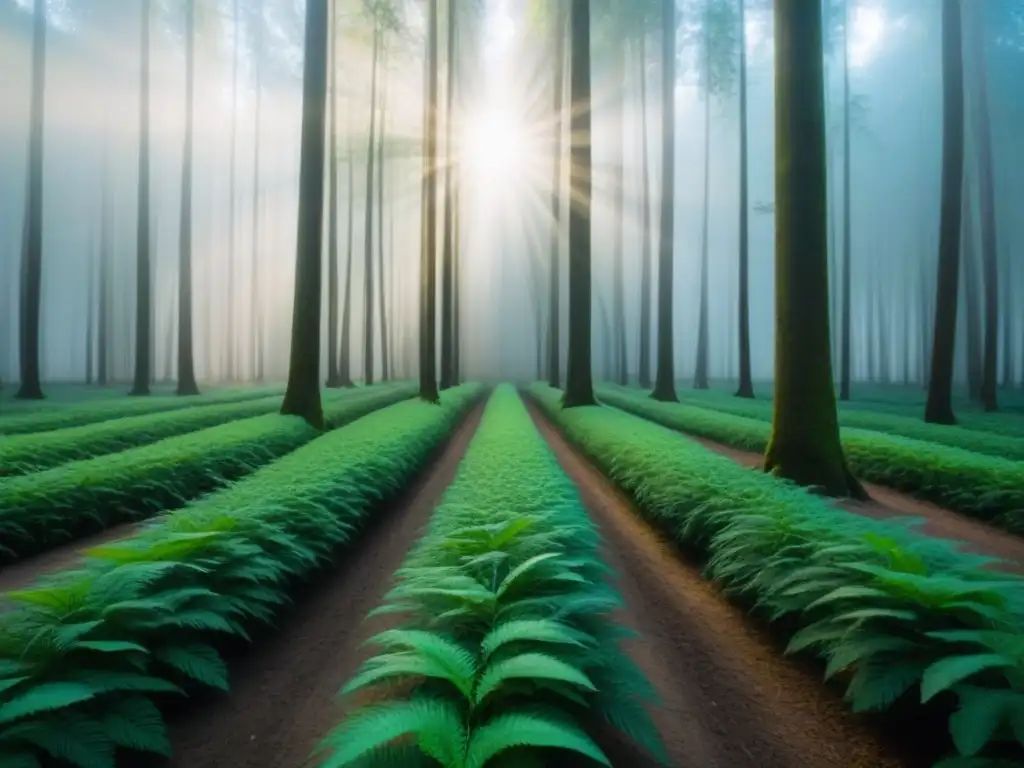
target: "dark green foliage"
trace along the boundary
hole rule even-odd
[[[1024,745],[1024,642],[1024,579],[984,568],[988,559],[955,551],[954,544],[914,533],[901,524],[868,519],[833,507],[828,502],[778,478],[748,470],[671,431],[612,408],[558,409],[559,391],[538,384],[530,390],[553,419],[639,504],[645,516],[677,542],[707,556],[707,576],[721,582],[730,594],[774,622],[785,617],[801,628],[791,637],[788,652],[813,651],[827,661],[826,676],[846,675],[846,699],[855,711],[888,709],[902,695],[927,703],[940,695],[960,703],[948,722],[953,742],[963,755],[976,755],[996,739]]]
[[[581,726],[593,713],[614,724],[665,762],[661,741],[642,704],[654,698],[651,686],[616,645],[625,632],[611,623],[608,614],[622,602],[605,580],[608,571],[598,555],[599,536],[582,508],[578,494],[535,429],[515,391],[505,384],[496,391],[456,476],[424,535],[396,575],[399,582],[376,613],[402,614],[402,628],[385,631],[371,640],[383,651],[368,661],[345,688],[346,693],[380,683],[417,683],[407,697],[395,698],[394,689],[387,702],[356,711],[320,745],[327,754],[323,767],[395,765],[387,751],[395,739],[411,736],[418,752],[449,768],[491,765],[536,765],[546,749],[572,750],[608,766],[607,759]]]
[[[120,397],[88,403],[48,403],[45,409],[22,410],[0,417],[0,435],[11,435],[33,433],[79,426],[131,416],[183,409],[206,404],[220,404],[258,399],[282,392],[282,387],[254,388],[231,390],[205,395],[199,398],[185,398],[174,396],[156,396],[141,400]]]
[[[847,428],[842,431],[842,444],[850,470],[863,479],[890,487],[1024,535],[1024,464],[925,441],[865,430]],[[771,425],[763,421],[682,404],[662,404],[651,402],[637,392],[609,386],[601,388],[600,395],[605,402],[662,425],[744,450],[763,452],[769,438]]]
[[[274,412],[279,406],[280,396],[225,404],[205,405],[165,412],[120,418],[76,427],[0,438],[0,477],[22,475],[59,466],[74,461],[82,460],[153,443],[166,438],[197,431],[224,423]]]
[[[116,454],[108,454],[32,474],[0,480],[0,564],[41,552],[59,543],[124,521],[141,519],[180,506],[189,500],[245,475],[313,439],[319,432],[304,422],[277,414],[268,414],[167,439]],[[413,395],[412,384],[399,384],[329,394],[325,411],[329,427],[336,427]]]
[[[84,568],[63,572],[28,589],[6,595],[21,607],[0,616],[0,765],[32,765],[47,752],[83,768],[112,765],[115,746],[167,755],[169,751],[164,725],[149,694],[181,692],[183,685],[227,688],[227,672],[214,644],[225,635],[247,636],[246,627],[272,619],[278,606],[287,601],[289,582],[327,563],[341,547],[357,536],[366,515],[383,499],[391,498],[410,482],[480,392],[479,386],[469,385],[446,391],[439,408],[407,400],[321,437],[238,483],[152,523],[135,536],[89,551]]]

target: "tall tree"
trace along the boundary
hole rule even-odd
[[[329,99],[329,112],[328,189],[328,214],[327,218],[328,236],[327,258],[328,262],[328,335],[327,373],[326,386],[333,389],[342,385],[339,369],[338,315],[339,311],[338,290],[339,269],[338,258],[338,172],[337,139],[338,126],[337,97],[338,84],[336,51],[338,46],[339,14],[337,5],[333,5],[330,11],[331,19],[331,32],[329,40],[329,70],[328,77]]]
[[[658,281],[658,313],[657,320],[658,336],[656,380],[652,396],[656,400],[672,402],[678,401],[674,379],[673,310],[674,249],[675,105],[677,15],[676,0],[662,0],[662,171]]]
[[[437,287],[436,262],[437,251],[436,232],[437,184],[436,180],[437,156],[438,67],[438,0],[429,0],[426,64],[425,68],[424,141],[422,184],[422,221],[420,289],[419,397],[428,402],[439,402],[437,379],[436,340],[436,292]]]
[[[964,106],[961,7],[959,0],[943,0],[942,13],[943,139],[939,250],[929,383],[924,419],[931,423],[956,424],[952,405],[952,391],[959,278],[959,262],[964,146]]]
[[[255,105],[254,114],[253,178],[251,213],[252,237],[252,259],[250,277],[252,353],[253,357],[252,371],[254,381],[262,382],[264,374],[263,315],[260,299],[260,252],[259,225],[261,137],[262,99],[262,68],[263,46],[264,0],[257,0],[255,8],[255,17],[253,41]]]
[[[612,87],[615,91],[613,122],[614,149],[613,188],[614,221],[613,292],[612,331],[614,335],[613,346],[615,363],[614,380],[622,386],[628,384],[628,369],[625,312],[625,281],[623,260],[625,217],[625,167],[624,124],[626,117],[626,82],[628,42],[623,34],[619,39],[613,42],[614,72],[615,82]]]
[[[549,263],[548,298],[548,384],[553,387],[559,387],[561,382],[561,340],[560,336],[561,314],[561,231],[563,161],[562,138],[564,131],[564,77],[566,62],[566,22],[565,3],[558,2],[554,11],[552,28],[554,55],[553,111],[552,128],[552,173],[551,204],[552,225]]]
[[[387,309],[385,298],[384,221],[385,207],[385,148],[388,89],[386,49],[382,54],[381,68],[384,75],[384,83],[381,89],[380,124],[377,149],[378,157],[377,210],[378,240],[378,295],[381,347],[381,381],[390,380],[388,339],[387,330]]]
[[[351,328],[352,306],[352,277],[354,254],[354,209],[355,175],[351,125],[346,133],[347,175],[347,221],[346,244],[346,264],[344,294],[342,306],[342,322],[339,359],[339,386],[349,388],[354,386],[351,376]]]
[[[303,102],[295,278],[289,375],[281,413],[299,415],[318,428],[323,427],[323,414],[319,382],[321,297],[321,270],[323,227],[325,128],[326,117],[329,19],[327,0],[306,0],[303,87]]]
[[[374,372],[374,342],[373,319],[374,308],[373,227],[373,217],[374,211],[373,198],[375,158],[379,47],[382,34],[379,3],[374,7],[370,94],[370,119],[367,154],[364,236],[365,251],[364,272],[364,358],[363,375],[365,384],[372,384]]]
[[[650,187],[647,108],[647,57],[646,46],[647,32],[644,28],[639,35],[639,69],[641,160],[641,251],[640,296],[639,306],[640,312],[640,329],[638,371],[639,385],[645,389],[651,387],[651,321],[653,306],[652,290],[653,274],[651,234]]]
[[[739,162],[739,245],[738,294],[739,386],[735,396],[746,398],[754,398],[751,365],[749,293],[749,209],[747,89],[746,42],[745,25],[746,17],[745,0],[739,0],[738,24],[739,28],[739,65],[738,69],[739,91],[739,133],[740,139]]]
[[[765,458],[765,470],[805,486],[816,487],[833,496],[865,497],[864,490],[848,470],[840,441],[831,363],[828,295],[827,194],[821,0],[775,0],[775,40],[776,233],[775,244],[776,315],[775,342],[775,388],[772,431]]]
[[[194,371],[192,289],[192,185],[193,163],[195,52],[195,0],[186,0],[185,46],[186,82],[185,124],[182,169],[179,233],[178,321],[178,377],[176,395],[195,395],[199,393]]]
[[[572,108],[570,123],[570,181],[568,297],[569,311],[566,385],[562,401],[565,408],[595,404],[592,377],[591,337],[592,303],[591,259],[592,131],[590,24],[590,0],[572,0],[570,22],[570,101]]]
[[[110,356],[109,350],[110,330],[110,291],[112,247],[111,240],[111,228],[109,163],[106,145],[104,146],[100,214],[100,244],[97,311],[96,372],[98,386],[104,386],[108,384]]]
[[[239,0],[232,0],[233,53],[231,94],[232,98],[230,128],[229,161],[229,183],[228,240],[227,256],[228,262],[226,314],[226,367],[228,380],[233,381],[237,378],[236,356],[237,346],[235,335],[236,295],[235,289],[236,251],[236,156],[238,113],[238,74],[241,55],[241,19],[239,9]]]
[[[851,346],[852,324],[851,299],[852,276],[852,234],[851,189],[852,176],[851,163],[851,106],[849,65],[850,53],[850,0],[844,2],[843,31],[843,98],[844,102],[843,121],[843,246],[841,310],[842,318],[842,328],[840,360],[840,400],[849,401],[851,394]]]
[[[701,238],[701,265],[696,357],[694,387],[698,389],[709,389],[709,308],[708,281],[709,217],[710,213],[709,194],[710,189],[711,113],[712,84],[711,67],[712,50],[715,43],[712,39],[712,0],[705,0],[705,9],[702,34],[703,40],[703,60],[702,75],[705,99],[704,110],[704,157],[703,180],[703,208]]]
[[[33,22],[31,101],[31,118],[22,261],[19,342],[20,385],[15,397],[19,399],[43,399],[40,377],[40,329],[42,274],[42,237],[43,179],[47,18],[46,0],[35,0]]]
[[[134,383],[129,394],[141,396],[150,394],[149,386],[151,374],[152,289],[150,221],[149,92],[150,54],[150,29],[152,0],[143,0],[141,12],[139,128],[140,132],[138,184],[136,295]]]
[[[442,252],[441,301],[441,349],[440,386],[442,390],[451,387],[454,383],[453,356],[454,330],[454,186],[457,177],[456,172],[457,155],[453,143],[456,31],[456,8],[454,0],[447,0],[447,32],[445,133],[444,224]]]

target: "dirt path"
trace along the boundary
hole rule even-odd
[[[296,768],[316,764],[308,758],[318,742],[341,718],[343,710],[336,694],[373,650],[359,647],[368,637],[387,627],[385,616],[363,622],[365,615],[379,604],[392,583],[392,577],[427,522],[430,515],[451,480],[484,411],[480,403],[459,426],[434,464],[404,496],[378,515],[382,524],[371,526],[335,568],[319,577],[316,583],[279,622],[280,631],[267,636],[231,664],[231,692],[192,703],[187,710],[170,722],[170,736],[175,758],[168,764],[177,768]]]
[[[852,501],[839,502],[839,506],[848,511],[875,519],[890,519],[910,516],[924,518],[926,522],[915,529],[928,535],[953,541],[959,544],[962,550],[1002,559],[1007,562],[997,568],[1013,572],[1024,572],[1024,538],[1015,535],[966,516],[889,488],[869,483],[862,483],[872,499],[866,502]],[[732,459],[743,466],[760,469],[763,465],[763,454],[732,448],[707,439],[686,435],[710,450]]]
[[[59,570],[73,567],[81,562],[83,551],[130,535],[139,528],[140,523],[125,523],[66,543],[31,557],[6,566],[0,569],[0,601],[4,593],[23,588],[42,576]]]
[[[838,696],[797,663],[782,656],[769,637],[719,594],[714,585],[703,579],[697,567],[687,563],[640,518],[628,499],[533,409],[534,421],[552,446],[564,470],[578,486],[588,511],[599,525],[605,541],[606,559],[619,575],[618,585],[627,604],[619,619],[642,635],[625,646],[657,689],[664,703],[652,712],[675,767],[712,768],[907,768],[916,764],[895,756],[870,729],[848,712]],[[651,764],[643,757],[616,753],[610,752],[613,764],[644,768]]]

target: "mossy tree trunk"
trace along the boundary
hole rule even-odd
[[[739,0],[739,129],[740,141],[739,164],[739,258],[738,281],[739,304],[738,311],[739,371],[739,386],[735,396],[746,398],[754,398],[751,365],[749,293],[749,208],[747,91],[746,43],[745,24],[745,0]]]
[[[289,375],[281,413],[301,416],[318,429],[323,427],[323,413],[319,385],[321,298],[322,278],[321,273],[324,203],[324,166],[328,55],[327,56],[329,20],[327,0],[307,0],[306,4],[300,168],[295,277]]]
[[[438,72],[438,0],[429,0],[425,85],[424,116],[425,146],[423,155],[422,190],[422,223],[420,291],[419,397],[426,402],[439,403],[437,380],[436,339],[436,293],[437,286],[436,263],[437,259],[436,226],[437,190],[436,186],[437,142]]]
[[[551,200],[552,226],[549,266],[548,306],[548,382],[551,387],[559,387],[561,383],[561,341],[560,334],[561,312],[561,260],[560,247],[562,227],[561,223],[563,163],[562,138],[564,129],[564,77],[566,61],[566,24],[565,3],[558,3],[554,11],[553,34],[554,54],[553,59],[555,67],[553,89],[552,150],[553,159]]]
[[[592,375],[591,335],[592,295],[591,264],[591,150],[591,88],[590,13],[589,0],[572,0],[570,22],[571,33],[570,100],[572,107],[570,122],[570,181],[568,299],[569,311],[566,383],[562,403],[565,408],[595,404]]]
[[[653,304],[652,291],[653,274],[651,232],[650,173],[648,138],[646,70],[647,58],[645,34],[641,34],[639,41],[639,75],[641,154],[641,229],[640,314],[639,322],[640,334],[638,356],[638,378],[640,387],[647,389],[651,387],[651,323]]]
[[[776,299],[775,388],[772,431],[765,458],[765,470],[803,485],[818,488],[828,495],[864,497],[864,491],[849,472],[840,443],[831,365],[828,295],[827,198],[821,0],[775,0],[775,16],[776,254],[775,261]]]
[[[188,0],[186,7],[185,42],[186,90],[184,145],[182,162],[181,195],[179,218],[179,246],[177,364],[177,381],[176,394],[184,396],[199,394],[194,367],[192,289],[192,204],[195,61],[195,0]]]
[[[935,291],[934,318],[928,391],[925,412],[925,422],[949,424],[957,423],[952,406],[952,391],[958,302],[964,143],[964,104],[962,48],[961,6],[959,0],[942,0],[943,141],[938,270]]]
[[[140,131],[138,184],[136,292],[135,343],[134,378],[132,389],[129,394],[139,396],[150,395],[152,344],[152,312],[151,308],[152,290],[150,219],[149,96],[150,43],[151,0],[144,0],[141,11],[141,31],[140,106],[139,123]]]
[[[676,58],[676,35],[677,19],[676,0],[662,0],[662,171],[658,281],[657,350],[657,370],[652,398],[661,401],[678,402],[674,379],[673,311],[674,249],[675,106]]]

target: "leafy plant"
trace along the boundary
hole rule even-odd
[[[381,648],[343,689],[344,694],[387,683],[387,701],[355,711],[323,742],[324,768],[386,764],[401,747],[404,766],[428,758],[449,768],[503,764],[537,764],[538,750],[568,749],[607,765],[608,760],[582,727],[591,713],[604,718],[667,763],[662,744],[642,704],[655,698],[652,688],[635,666],[618,650],[617,641],[627,634],[607,616],[621,601],[605,580],[608,570],[598,556],[599,538],[572,485],[533,426],[515,391],[505,384],[496,390],[454,480],[424,535],[396,574],[398,583],[374,614],[400,613],[402,626],[379,633],[370,642]]]
[[[887,710],[898,698],[915,696],[923,704],[946,699],[946,707],[960,706],[949,718],[950,736],[962,757],[980,756],[989,745],[1006,740],[1019,751],[1024,742],[1024,578],[987,569],[990,559],[958,552],[952,543],[919,535],[900,523],[867,519],[831,506],[826,500],[770,475],[754,473],[669,430],[612,408],[598,407],[563,410],[558,407],[560,391],[536,384],[528,390],[554,421],[606,471],[610,478],[637,500],[645,517],[682,545],[707,557],[706,575],[721,582],[728,592],[773,622],[786,617],[800,627],[789,642],[788,653],[811,651],[826,660],[825,677],[842,676],[846,682],[846,698],[854,710]]]
[[[319,433],[303,421],[273,413],[160,441],[143,447],[72,463],[42,472],[0,480],[0,564],[41,552],[59,543],[124,521],[141,519],[181,505],[191,499],[241,477],[313,439]],[[356,391],[329,393],[324,405],[328,427],[338,426],[412,395],[412,384],[378,386]]]
[[[0,763],[4,765],[36,765],[44,753],[83,768],[112,765],[117,746],[168,755],[170,746],[152,694],[180,693],[185,685],[228,689],[227,670],[215,647],[226,634],[247,637],[248,626],[271,620],[278,606],[288,600],[290,582],[328,563],[338,550],[356,538],[367,515],[384,499],[391,498],[413,479],[481,390],[477,384],[445,391],[440,407],[409,400],[374,413],[319,438],[234,485],[153,522],[135,536],[88,551],[85,567],[61,573],[32,587],[6,595],[21,607],[0,616]]]

